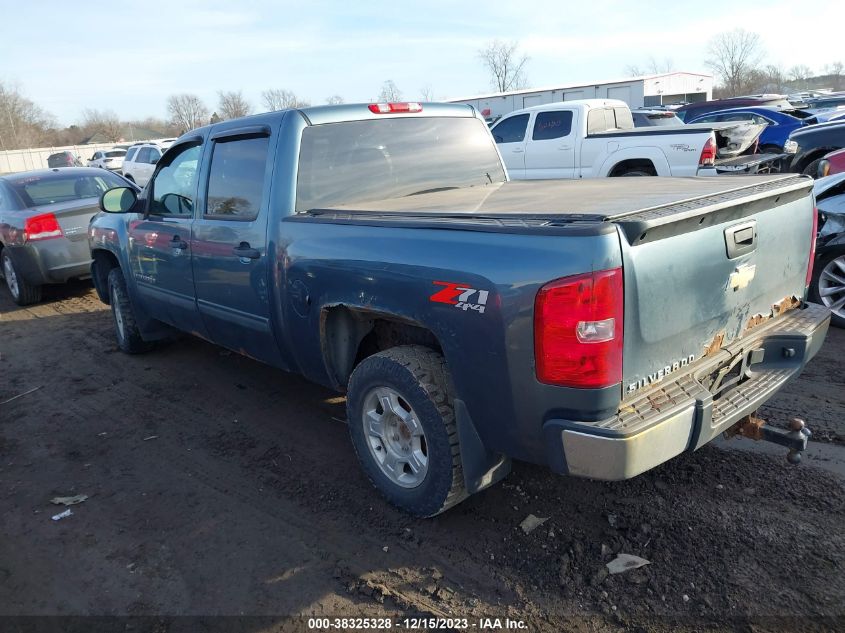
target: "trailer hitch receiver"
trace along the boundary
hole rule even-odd
[[[740,436],[755,440],[762,440],[772,442],[788,448],[787,461],[792,464],[800,463],[803,451],[805,451],[811,432],[807,427],[803,419],[796,417],[790,419],[788,430],[772,427],[766,424],[766,420],[752,414],[741,419],[724,433],[726,438]]]

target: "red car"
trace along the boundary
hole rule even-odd
[[[845,172],[845,149],[840,149],[825,155],[819,165],[819,169],[818,176],[821,177]]]

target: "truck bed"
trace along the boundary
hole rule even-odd
[[[366,219],[469,222],[499,220],[505,225],[517,222],[524,226],[560,226],[567,223],[610,222],[620,225],[632,244],[647,231],[646,240],[658,237],[652,229],[672,224],[676,230],[689,230],[685,222],[720,209],[729,210],[733,217],[742,217],[742,210],[735,207],[738,200],[749,203],[777,194],[802,196],[813,185],[810,179],[792,174],[777,174],[744,177],[728,176],[681,178],[618,178],[581,180],[513,181],[489,186],[430,192],[416,195],[311,210],[307,215],[332,220],[353,221]]]

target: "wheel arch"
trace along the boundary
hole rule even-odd
[[[321,349],[328,376],[336,389],[344,392],[353,370],[363,359],[384,350],[403,345],[422,345],[443,354],[443,347],[434,332],[418,321],[387,312],[343,304],[324,306],[320,316],[320,329]]]
[[[625,159],[615,164],[608,173],[608,177],[615,177],[620,176],[630,171],[645,171],[655,176],[659,175],[657,169],[653,161],[649,158],[641,158],[637,159]]]
[[[92,251],[92,262],[91,266],[92,280],[99,299],[106,304],[110,304],[110,298],[108,288],[108,276],[110,271],[114,268],[119,268],[120,264],[117,257],[111,251],[104,249],[96,249]]]

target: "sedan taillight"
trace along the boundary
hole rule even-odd
[[[63,237],[63,233],[54,213],[47,213],[31,217],[25,219],[23,237],[25,242],[30,241],[35,241]]]

